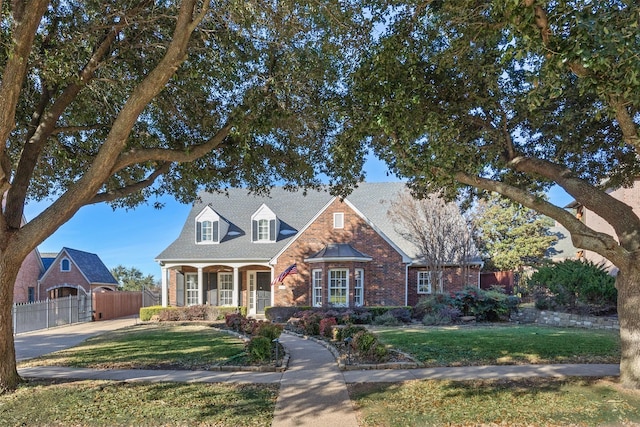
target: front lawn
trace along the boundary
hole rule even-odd
[[[361,427],[443,426],[525,426],[529,427],[544,426],[606,426],[637,425],[640,421],[640,393],[621,389],[613,382],[605,380],[572,378],[568,379],[535,379],[488,381],[412,381],[398,384],[382,383],[353,384],[349,386],[350,396],[359,412],[359,423]]]
[[[529,326],[494,326],[422,328],[388,328],[375,330],[376,334],[384,344],[408,353],[429,367],[444,366],[465,366],[507,364],[591,363],[620,363],[620,340],[618,331],[587,330],[572,328],[560,328]]]
[[[22,385],[13,393],[0,395],[0,425],[5,426],[207,426],[271,426],[279,385],[197,384],[155,383],[129,383],[105,381],[78,381],[58,383],[50,381],[31,381]]]
[[[154,323],[131,327],[104,334],[87,340],[78,346],[20,363],[19,367],[36,366],[58,366],[81,367],[101,369],[205,369],[218,364],[225,364],[243,354],[245,347],[242,340],[204,324],[194,324]]]

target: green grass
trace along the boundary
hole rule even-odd
[[[458,328],[454,327],[405,329],[394,328],[377,330],[376,333],[384,344],[410,354],[429,367],[444,366],[466,366],[504,364],[588,363],[620,363],[620,348],[619,333],[615,331],[599,331],[570,328],[558,328],[527,326],[492,326],[488,327]]]
[[[360,427],[431,426],[470,426],[485,425],[508,426],[590,426],[637,425],[640,421],[640,393],[621,389],[614,383],[604,380],[572,378],[563,380],[547,379],[454,382],[450,381],[413,381],[399,384],[379,383],[354,384],[349,386],[350,395],[359,412]]]
[[[9,426],[188,426],[271,426],[279,385],[195,384],[157,383],[129,383],[102,381],[80,381],[64,383],[57,383],[50,381],[38,381],[22,384],[15,393],[0,395],[0,425]]]
[[[49,366],[49,365],[103,369],[140,369],[144,368],[173,369],[205,369],[217,364],[222,364],[235,359],[244,352],[244,344],[242,340],[203,324],[188,325],[156,324],[148,324],[131,327],[104,334],[90,339],[76,347],[60,351],[21,363],[20,366]]]

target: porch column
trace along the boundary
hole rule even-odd
[[[233,267],[233,284],[232,299],[234,304],[238,306],[240,306],[239,297],[240,292],[239,291],[239,278],[238,271],[239,273],[238,267]]]
[[[162,307],[167,307],[168,305],[168,293],[167,272],[167,268],[165,267],[161,267],[161,301]]]
[[[200,266],[197,270],[198,284],[198,305],[203,305],[204,301],[204,297],[203,292],[204,294],[203,279],[203,270]]]

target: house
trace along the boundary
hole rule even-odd
[[[468,284],[479,285],[480,260],[475,258],[468,269],[452,264],[440,274],[442,284],[432,283],[427,264],[419,259],[417,248],[401,236],[388,213],[391,204],[405,188],[404,183],[363,183],[343,200],[324,191],[288,191],[282,188],[273,188],[269,196],[250,195],[244,189],[230,189],[223,193],[202,193],[189,214],[178,238],[156,257],[162,269],[162,306],[176,306],[206,304],[225,306],[246,306],[250,315],[263,313],[266,306],[390,306],[415,305],[420,298],[435,292],[442,286],[446,292],[457,290]],[[277,280],[278,276],[295,264],[295,273]]]
[[[113,291],[117,289],[118,283],[101,260],[98,255],[65,247],[58,253],[41,253],[36,249],[29,254],[21,266],[14,288],[14,303],[31,302],[74,295],[86,295],[92,292],[101,291]]]
[[[596,231],[605,233],[616,238],[616,234],[612,226],[594,212],[589,210],[578,202],[575,201],[566,206],[575,211],[576,216],[580,219],[590,228]],[[628,187],[612,188],[606,189],[607,193],[616,199],[621,201],[631,207],[634,213],[640,217],[640,178],[636,178],[632,186]],[[597,264],[601,264],[613,274],[617,274],[617,269],[612,263],[602,256],[594,252],[585,250],[579,250],[579,258],[583,258]]]

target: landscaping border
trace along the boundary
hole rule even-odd
[[[604,317],[586,316],[568,313],[541,310],[531,307],[525,307],[516,312],[512,313],[510,317],[511,321],[518,324],[537,324],[549,326],[568,327],[591,329],[616,330],[620,329],[618,318],[609,316]]]

